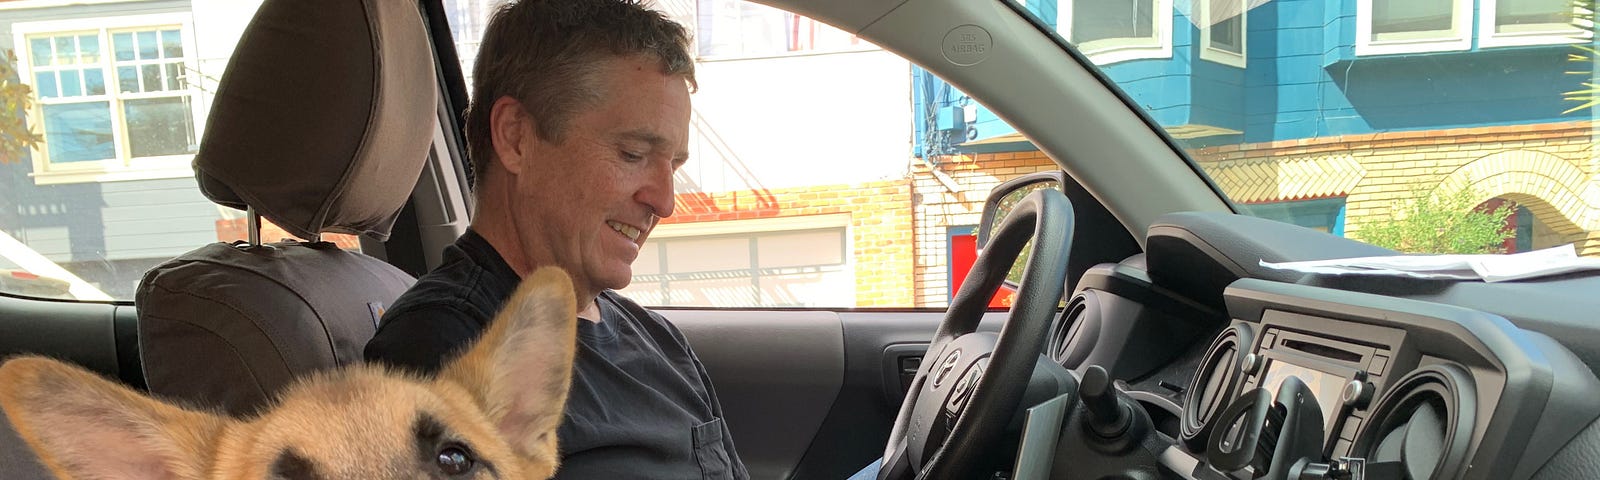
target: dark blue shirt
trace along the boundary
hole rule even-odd
[[[749,475],[738,456],[707,373],[680,332],[664,318],[609,290],[598,297],[601,323],[577,319],[579,343],[566,413],[558,432],[562,460],[556,479],[747,479]],[[443,265],[422,277],[386,311],[376,334],[364,349],[367,360],[431,375],[476,339],[516,288],[521,279],[485,239],[470,230],[444,251]]]

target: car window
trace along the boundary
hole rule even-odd
[[[1594,117],[1597,99],[1593,3],[1543,0],[1338,0],[1325,2],[1242,0],[1000,0],[1032,16],[1040,27],[1080,52],[1178,145],[1243,213],[1325,231],[1407,252],[1430,253],[1502,253],[1573,244],[1581,255],[1600,256],[1600,189]]]
[[[699,89],[692,95],[691,158],[677,174],[675,212],[653,232],[634,264],[633,281],[622,293],[652,306],[858,308],[944,307],[976,257],[973,239],[989,189],[1020,175],[1059,168],[987,110],[903,59],[864,40],[804,16],[753,3],[734,0],[658,0],[649,5],[692,31]],[[445,7],[464,69],[470,72],[486,18],[501,1],[445,0]]]
[[[0,293],[81,300],[131,300],[140,277],[151,267],[207,243],[247,238],[245,213],[213,204],[200,193],[191,167],[217,85],[241,33],[260,1],[241,0],[225,2],[132,1],[120,2],[0,2],[0,181]],[[275,240],[290,236],[267,221],[261,238]],[[345,248],[359,248],[354,237],[325,235]]]

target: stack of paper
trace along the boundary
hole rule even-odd
[[[1372,275],[1431,279],[1476,280],[1495,282],[1518,280],[1588,270],[1600,270],[1600,258],[1580,258],[1572,244],[1517,254],[1499,255],[1416,255],[1369,257],[1298,262],[1276,263],[1261,261],[1260,265],[1269,268],[1319,274],[1346,275]]]

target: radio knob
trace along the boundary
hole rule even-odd
[[[1355,409],[1365,408],[1368,404],[1373,396],[1373,392],[1374,388],[1372,384],[1359,380],[1352,380],[1343,387],[1341,394],[1341,400],[1344,405],[1350,408]]]
[[[1260,355],[1253,353],[1247,353],[1242,359],[1240,366],[1241,370],[1244,375],[1253,375],[1257,373],[1262,365],[1263,361]]]

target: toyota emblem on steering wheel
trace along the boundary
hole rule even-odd
[[[933,384],[933,388],[939,388],[951,373],[957,365],[962,353],[959,348],[948,355],[940,365],[937,371],[934,375]]]

